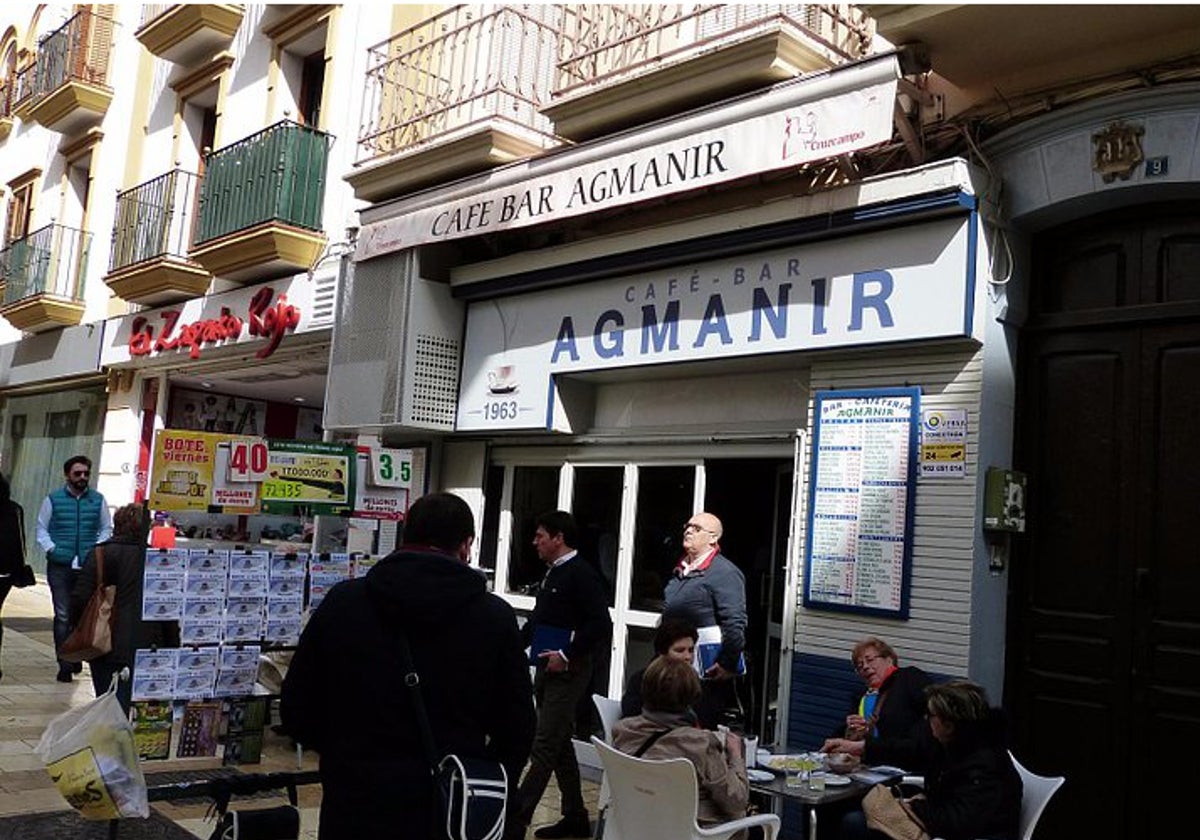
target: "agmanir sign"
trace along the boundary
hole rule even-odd
[[[602,141],[501,171],[474,195],[447,202],[439,193],[414,200],[408,213],[365,226],[354,259],[362,260],[417,245],[529,226],[680,193],[863,149],[891,139],[897,74],[894,58],[828,74],[771,91],[754,101],[752,109],[735,111],[752,115],[714,126],[712,113],[680,119],[666,128],[647,132],[645,145],[620,152],[622,140]]]
[[[288,303],[286,294],[276,295],[271,287],[262,287],[251,297],[245,319],[233,313],[230,307],[222,307],[219,316],[180,324],[181,310],[165,309],[158,313],[161,323],[157,326],[144,316],[134,317],[128,344],[131,356],[142,356],[178,350],[186,350],[192,359],[198,359],[204,346],[238,341],[245,329],[250,336],[263,338],[267,341],[256,353],[257,358],[266,358],[275,351],[286,333],[295,329],[300,323],[301,313],[298,308]]]

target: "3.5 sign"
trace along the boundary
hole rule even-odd
[[[411,449],[378,449],[372,448],[370,455],[370,460],[372,471],[372,484],[383,487],[409,488],[411,483],[413,454]]]
[[[268,448],[264,439],[249,439],[247,440],[236,440],[230,443],[229,470],[229,481],[234,482],[261,482],[270,478],[268,470]]]

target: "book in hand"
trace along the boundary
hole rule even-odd
[[[572,633],[570,629],[562,628],[547,624],[537,623],[534,627],[529,655],[530,664],[537,665],[542,661],[538,654],[547,651],[565,651],[571,642]]]
[[[699,675],[703,678],[708,670],[716,663],[721,649],[721,631],[718,625],[697,628],[698,637],[695,649],[694,665]],[[743,675],[747,672],[744,654],[739,654],[736,675]]]

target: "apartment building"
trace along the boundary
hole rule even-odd
[[[338,265],[360,203],[340,175],[352,165],[353,133],[367,45],[387,26],[389,10],[366,6],[234,4],[7,5],[3,14],[4,120],[0,122],[0,179],[6,186],[5,237],[0,266],[2,445],[1,465],[28,511],[62,478],[56,466],[79,451],[94,458],[99,488],[113,504],[145,499],[154,432],[167,427],[319,440]]]

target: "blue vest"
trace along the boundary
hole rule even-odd
[[[104,504],[103,495],[89,488],[79,499],[70,494],[64,486],[48,494],[53,508],[47,530],[55,546],[49,558],[50,562],[69,566],[75,557],[79,557],[81,563],[86,559],[87,554],[96,543],[100,528],[101,508]]]

